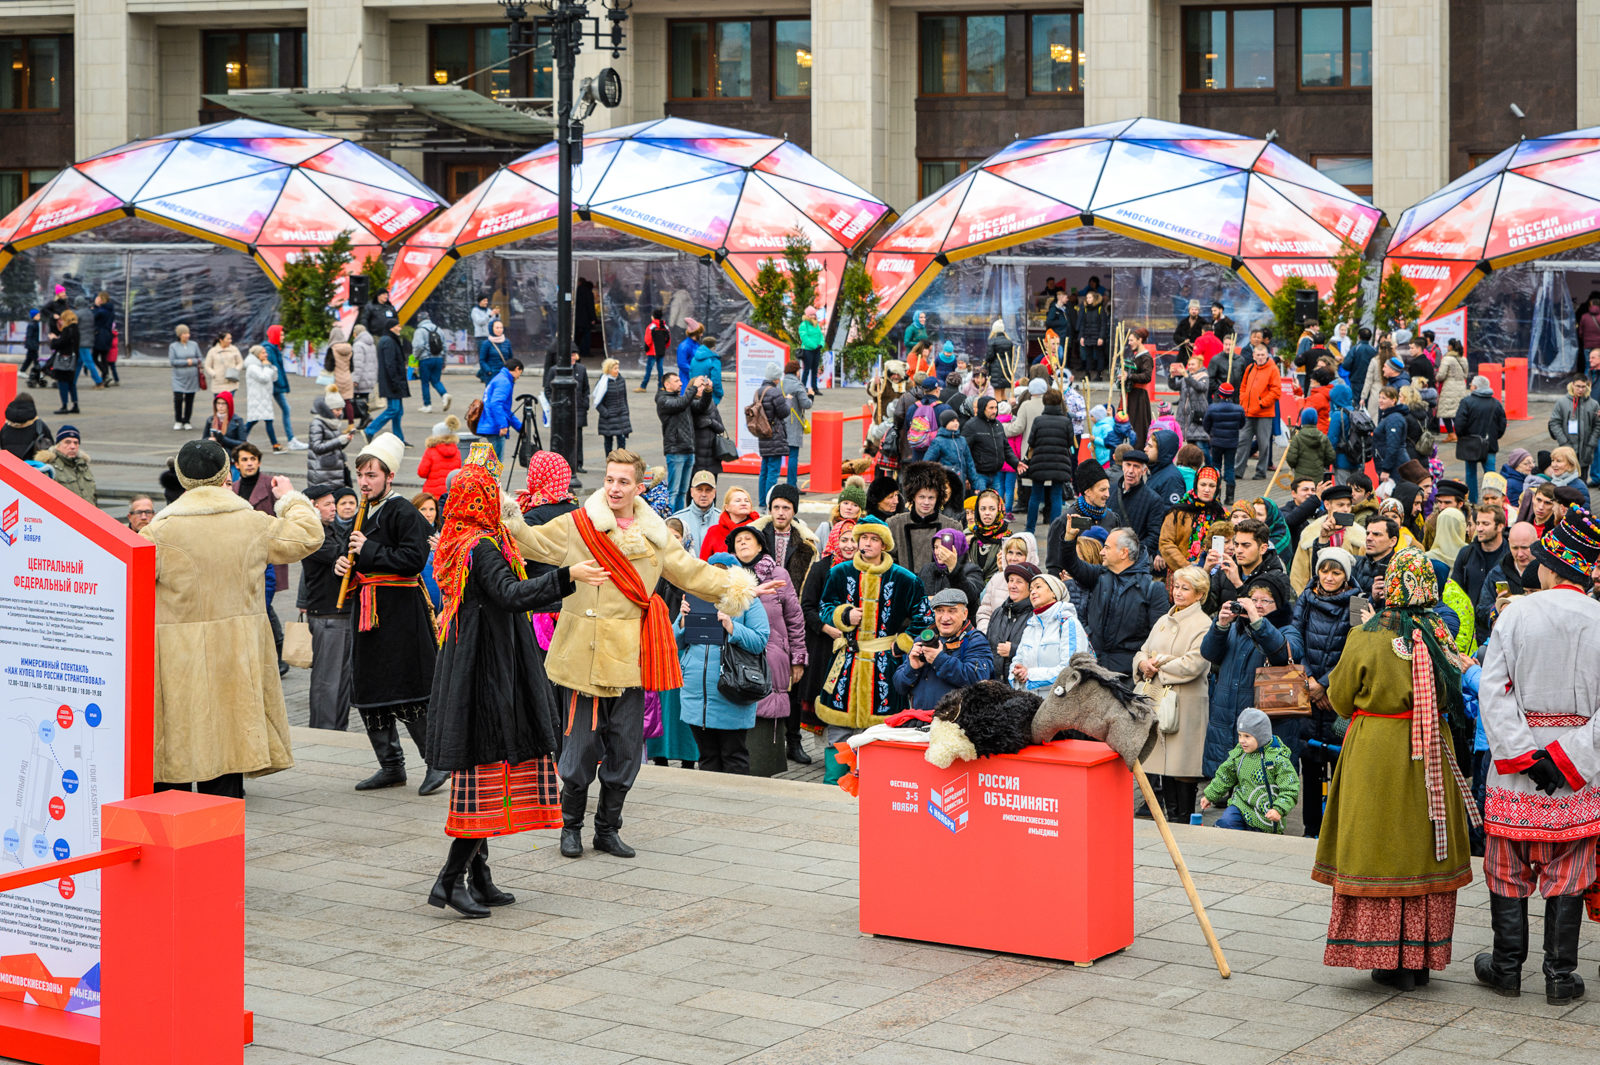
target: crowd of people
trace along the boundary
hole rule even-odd
[[[943,381],[891,360],[871,388],[876,413],[862,462],[815,528],[802,517],[797,461],[814,389],[806,360],[768,367],[756,403],[767,423],[757,490],[724,481],[721,359],[693,317],[669,363],[670,335],[648,338],[662,444],[658,465],[628,447],[633,415],[620,365],[609,359],[588,394],[605,454],[601,487],[581,500],[569,488],[582,455],[532,454],[525,489],[512,500],[499,488],[522,367],[486,320],[480,396],[434,426],[414,458],[401,435],[410,343],[382,309],[332,339],[308,429],[306,492],[265,474],[248,429],[271,416],[282,364],[266,344],[201,354],[182,332],[172,350],[176,428],[188,426],[177,375],[198,372],[247,387],[247,420],[226,387],[171,468],[165,509],[136,500],[128,524],[158,545],[158,725],[170,738],[156,775],[163,784],[242,795],[244,778],[291,764],[276,660],[283,640],[270,597],[288,591],[287,563],[302,563],[295,601],[312,631],[311,724],[343,730],[355,708],[377,761],[360,791],[406,784],[401,725],[424,757],[423,795],[450,787],[447,858],[429,902],[475,918],[514,900],[491,881],[485,840],[514,831],[560,827],[560,853],[578,859],[592,799],[594,849],[629,858],[622,812],[643,761],[732,774],[814,760],[805,736],[819,733],[825,782],[847,775],[840,747],[872,725],[926,722],[944,696],[991,678],[1025,690],[1047,689],[1075,653],[1127,677],[1160,706],[1160,736],[1147,763],[1162,816],[1179,822],[1216,807],[1223,828],[1318,837],[1313,877],[1334,890],[1326,963],[1370,969],[1377,981],[1408,990],[1448,963],[1456,893],[1481,853],[1495,901],[1495,950],[1477,960],[1478,978],[1505,994],[1519,988],[1530,893],[1547,897],[1545,972],[1551,1002],[1577,998],[1575,913],[1595,877],[1600,818],[1589,817],[1600,760],[1589,732],[1600,676],[1540,662],[1600,621],[1591,583],[1600,545],[1584,482],[1600,436],[1600,407],[1577,381],[1550,419],[1550,452],[1511,451],[1495,469],[1506,416],[1487,383],[1404,331],[1323,338],[1311,327],[1291,351],[1258,328],[1241,347],[1219,304],[1208,323],[1193,305],[1175,356],[1152,351],[1142,330],[1108,357],[1106,403],[1050,353],[1023,369],[953,352]],[[51,434],[31,410],[7,410],[6,432],[62,463],[82,455],[72,426]],[[193,572],[260,574],[230,597],[196,596]],[[205,680],[223,654],[269,666],[231,673],[225,700]],[[1296,679],[1287,704],[1263,698],[1263,670]],[[393,481],[412,460],[425,490],[407,499]],[[1164,375],[1177,403],[1157,402],[1145,385]],[[1444,448],[1453,445],[1467,478],[1446,478]],[[205,723],[220,704],[236,708],[220,733]],[[1253,455],[1260,495],[1237,491]],[[1285,426],[1286,378],[1301,413]],[[216,627],[218,641],[193,639],[194,623]],[[373,386],[387,406],[376,418],[366,408]],[[1288,500],[1267,498],[1279,476]]]

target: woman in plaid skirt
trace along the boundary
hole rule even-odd
[[[1370,969],[1374,981],[1406,992],[1428,981],[1429,970],[1443,970],[1450,961],[1457,891],[1472,881],[1467,823],[1480,820],[1454,760],[1450,727],[1464,721],[1460,670],[1471,662],[1459,655],[1433,608],[1439,600],[1434,572],[1420,548],[1397,551],[1387,569],[1387,592],[1382,610],[1359,629],[1351,630],[1338,664],[1329,675],[1327,694],[1337,714],[1351,720],[1332,782],[1311,878],[1334,889],[1324,964]]]
[[[489,444],[478,442],[450,490],[434,566],[444,605],[439,617],[440,651],[434,675],[427,743],[435,768],[451,772],[452,788],[446,831],[452,838],[447,859],[429,896],[430,905],[451,908],[469,918],[488,917],[489,907],[511,904],[515,897],[493,885],[486,855],[488,837],[562,826],[555,761],[561,743],[559,707],[541,661],[529,612],[554,612],[579,581],[601,584],[608,575],[590,560],[527,578],[520,555],[501,524],[500,464]]]

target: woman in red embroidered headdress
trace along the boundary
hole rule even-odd
[[[468,917],[487,917],[491,907],[516,901],[492,883],[486,855],[487,837],[562,825],[554,758],[561,745],[558,703],[538,653],[528,612],[556,610],[578,581],[601,584],[607,574],[590,560],[527,578],[520,554],[502,526],[497,460],[488,444],[475,443],[468,461],[451,485],[433,566],[444,604],[438,619],[440,647],[430,705],[427,744],[433,767],[453,774],[446,833],[453,838],[446,862],[429,896],[432,906],[448,906]]]

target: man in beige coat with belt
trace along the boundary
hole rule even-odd
[[[580,857],[588,787],[598,774],[601,784],[593,844],[598,850],[629,859],[636,853],[619,838],[622,806],[643,761],[644,670],[641,665],[646,610],[621,589],[615,573],[602,585],[581,584],[564,599],[545,665],[567,718],[558,769],[562,782],[563,827],[560,852],[567,857]],[[579,523],[583,518],[627,560],[647,597],[660,579],[714,604],[725,614],[737,616],[761,593],[778,589],[780,581],[758,585],[748,571],[716,569],[687,552],[649,505],[639,498],[645,465],[634,452],[618,448],[608,455],[603,486],[574,511],[537,527],[527,526],[514,500],[504,501],[502,518],[526,559],[560,567],[591,560],[612,569],[585,541]]]
[[[139,532],[156,545],[155,738],[154,777],[157,790],[198,788],[199,792],[242,799],[244,779],[294,766],[273,637],[265,609],[265,567],[299,561],[321,546],[324,530],[312,504],[282,476],[272,480],[276,517],[261,513],[228,487],[231,474],[227,453],[214,441],[193,441],[182,446],[174,468],[186,491]]]

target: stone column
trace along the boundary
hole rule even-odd
[[[662,117],[667,96],[667,35],[666,20],[662,15],[631,15],[627,24],[629,50],[617,67],[623,83],[623,103],[608,116],[607,126],[624,125]]]
[[[156,91],[157,37],[154,17],[128,15],[125,0],[74,0],[74,14],[75,156],[81,159],[137,138],[155,134],[159,116]]]
[[[164,133],[194,126],[198,120],[198,111],[205,105],[202,96],[203,87],[201,29],[193,26],[161,26],[158,31],[158,43],[160,59],[159,82],[159,130]]]
[[[1144,116],[1163,117],[1165,109],[1159,92],[1162,83],[1158,39],[1159,0],[1084,0],[1083,47],[1086,65],[1085,124],[1090,125]]]
[[[360,0],[307,0],[307,88],[330,89],[345,87],[369,87],[394,82],[389,73],[389,18],[386,11],[362,7]]]
[[[386,81],[403,86],[416,86],[431,84],[431,73],[428,69],[428,46],[427,23],[420,21],[395,21],[390,22],[388,28],[389,65]],[[425,153],[421,151],[393,151],[388,153],[388,157],[420,180],[424,179]]]
[[[868,188],[895,209],[904,211],[917,201],[919,169],[917,159],[915,102],[918,84],[918,11],[912,8],[893,8],[890,15],[890,63],[888,152],[882,186]]]
[[[891,103],[891,21],[889,0],[812,0],[811,12],[814,65],[812,86],[812,153],[866,189],[882,195],[890,185]],[[914,121],[914,115],[906,113],[904,119]]]
[[[1449,0],[1374,0],[1372,7],[1372,102],[1374,203],[1394,221],[1407,208],[1440,188],[1449,181]]]
[[[1600,125],[1600,0],[1577,0],[1576,127],[1583,128]]]

